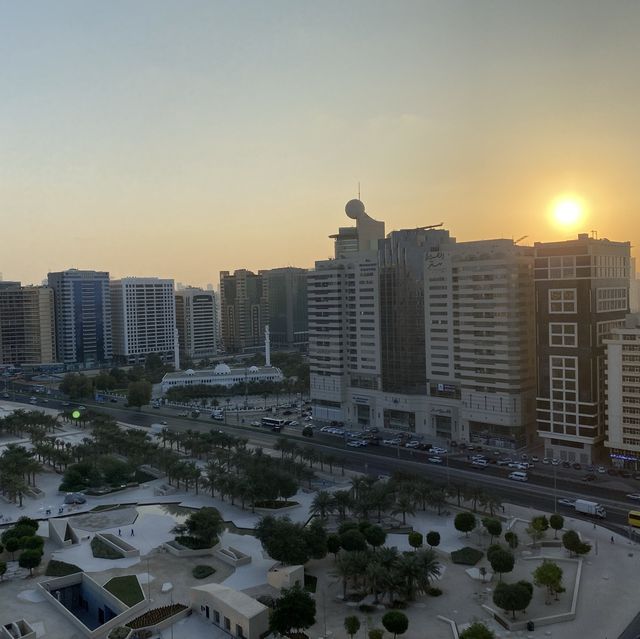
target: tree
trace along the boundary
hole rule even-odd
[[[397,610],[393,610],[386,613],[382,618],[382,624],[386,630],[394,635],[394,639],[396,638],[398,634],[403,634],[408,629],[409,621],[405,614]]]
[[[275,601],[275,606],[270,616],[270,630],[277,632],[284,635],[294,631],[298,631],[306,629],[310,627],[315,623],[316,605],[310,594],[303,590],[298,583],[291,588],[282,590],[282,596]]]
[[[91,380],[88,377],[81,373],[67,373],[58,387],[60,391],[69,396],[70,399],[74,400],[83,399],[91,396],[93,392],[93,388]]]
[[[3,577],[3,576],[6,572],[7,568],[7,565],[5,561],[0,561],[0,581],[2,581]]]
[[[369,630],[368,635],[368,639],[383,639],[384,633],[384,631],[380,629],[376,628]]]
[[[332,495],[327,491],[319,491],[313,499],[311,506],[311,513],[318,516],[324,520],[328,514],[335,510],[335,501]],[[285,451],[282,447],[281,450]]]
[[[327,536],[327,548],[328,552],[332,553],[336,557],[341,548],[340,538],[337,534],[331,534]]]
[[[502,525],[499,520],[494,518],[487,517],[482,519],[482,523],[486,530],[490,536],[490,543],[492,543],[494,537],[499,537],[502,533]]]
[[[549,527],[549,522],[546,516],[542,515],[541,516],[537,516],[532,519],[528,528],[527,527],[527,532],[535,545],[537,541],[541,540],[544,536],[546,531]]]
[[[5,547],[8,552],[11,553],[12,561],[14,557],[14,553],[21,548],[20,540],[16,537],[12,537],[5,541]]]
[[[152,387],[150,382],[143,381],[129,383],[127,394],[127,402],[130,406],[134,406],[139,408],[150,403],[152,395]]]
[[[30,576],[34,575],[33,574],[33,568],[35,568],[41,563],[42,555],[41,551],[33,549],[27,549],[22,552],[19,557],[19,566],[22,568],[28,568],[30,572]]]
[[[512,611],[514,621],[516,611],[526,610],[532,598],[532,592],[528,587],[526,582],[518,582],[514,584],[507,584],[501,581],[496,587],[493,594],[493,601],[497,606],[506,611]]]
[[[356,529],[348,530],[340,535],[340,539],[341,547],[348,552],[357,551],[362,551],[366,549],[367,545],[366,539],[362,532]]]
[[[460,639],[495,639],[495,634],[482,623],[480,622],[476,622],[472,624],[460,634]]]
[[[564,524],[564,518],[559,513],[553,513],[549,518],[549,523],[551,528],[554,529],[554,539],[557,539],[557,532],[563,528]]]
[[[189,515],[185,523],[186,527],[190,534],[211,546],[215,545],[224,527],[224,523],[219,513],[215,508],[209,507],[203,507]]]
[[[534,583],[537,587],[546,587],[545,603],[549,604],[549,596],[555,595],[557,600],[557,594],[564,591],[562,584],[563,571],[556,563],[549,560],[543,560],[542,564],[533,571]]]
[[[501,582],[503,573],[511,572],[514,568],[515,560],[514,555],[510,552],[502,548],[499,548],[491,554],[490,563],[494,572],[499,574]]]
[[[409,533],[408,538],[409,545],[416,550],[422,546],[423,542],[423,537],[421,533],[417,531],[413,531]]]
[[[363,531],[366,541],[370,545],[375,549],[381,547],[385,543],[387,535],[385,531],[379,526],[375,525],[370,525]]]
[[[426,536],[426,541],[428,545],[432,548],[437,547],[440,543],[440,534],[436,531],[429,531]]]
[[[508,531],[504,536],[505,540],[509,546],[511,550],[515,550],[518,546],[519,542],[518,535],[512,531]]]
[[[314,559],[321,559],[325,557],[328,551],[327,538],[327,533],[325,528],[320,520],[314,519],[309,526],[303,529],[305,539],[310,557]]]
[[[275,518],[269,514],[259,522],[255,529],[255,535],[261,542],[267,553],[275,560],[288,565],[304,564],[309,560],[310,552],[305,531],[301,524],[292,522],[288,517]]]
[[[570,552],[570,556],[573,556],[575,554],[579,554],[578,551],[582,543],[578,534],[578,533],[572,530],[570,530],[563,534],[562,539],[563,546]]]
[[[353,639],[353,637],[358,631],[360,629],[361,623],[357,616],[347,616],[344,621],[344,626],[346,631],[349,636]]]
[[[468,537],[468,533],[475,529],[477,524],[475,515],[470,512],[461,512],[456,515],[454,521],[454,525],[457,530],[465,533],[466,537]]]

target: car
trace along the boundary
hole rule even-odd
[[[585,468],[585,469],[588,473],[592,473],[596,471],[595,466],[591,465],[587,465]]]
[[[82,405],[80,405],[79,404],[78,409],[82,411],[83,410],[87,410],[86,406]]]
[[[347,442],[347,446],[352,447],[360,447],[360,445],[358,441],[357,440],[354,440]]]
[[[448,450],[437,446],[432,446],[431,451],[439,455],[443,455],[447,454]]]
[[[560,464],[560,460],[555,458],[554,458],[551,460],[551,464],[554,466],[558,466]]]
[[[551,464],[551,459],[546,457],[545,456],[542,460],[542,463],[545,464]]]
[[[386,474],[381,474],[377,476],[377,480],[380,481],[387,481],[391,479],[391,476]]]
[[[562,467],[565,468],[571,468],[571,463],[567,461],[563,461],[562,463]]]
[[[497,465],[502,466],[508,466],[511,462],[511,460],[509,459],[501,459],[497,460]]]
[[[595,481],[596,479],[596,475],[592,473],[589,473],[582,477],[582,481]]]
[[[261,426],[261,422],[259,421],[252,421],[250,426],[259,427]]]
[[[632,477],[632,473],[630,471],[626,470],[620,470],[619,472],[619,476],[623,478],[628,479]]]
[[[560,505],[568,507],[574,507],[575,505],[575,500],[568,498],[559,498],[557,501],[558,505]]]
[[[293,421],[290,421],[289,426],[294,427],[298,426],[299,424],[299,422],[295,420],[291,420]],[[307,427],[310,427],[308,424]]]
[[[292,411],[288,410],[286,410],[281,414],[285,415],[289,415],[293,414]]]
[[[531,455],[531,461],[534,462],[539,462],[540,460],[538,456],[537,455],[533,455],[532,457]]]
[[[417,441],[413,440],[406,442],[404,446],[407,448],[416,448],[418,447],[420,443]]]
[[[165,426],[167,425],[167,421],[161,421],[160,423],[161,425],[165,425]]]
[[[67,407],[71,405],[70,402],[66,401],[67,402],[63,402],[62,405],[63,407]]]
[[[320,428],[320,432],[328,432],[330,429],[330,427],[328,426],[324,426]]]
[[[582,470],[582,466],[580,463],[576,462],[572,464],[572,468],[576,470]]]
[[[111,398],[110,397],[109,402],[113,403],[117,403],[117,398]]]
[[[607,470],[604,466],[600,465],[597,468],[597,472],[601,474],[605,474],[607,471]]]
[[[524,453],[519,457],[524,461],[527,461],[529,458],[528,454]]]
[[[400,439],[398,438],[394,438],[396,439],[383,439],[383,441],[382,443],[386,445],[399,445],[400,443]]]
[[[437,464],[441,464],[443,461],[441,457],[433,456],[431,457],[430,457],[426,460],[430,463]]]
[[[640,501],[640,493],[633,493],[625,495],[627,498],[632,500],[635,501]]]

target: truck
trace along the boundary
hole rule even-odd
[[[581,499],[577,499],[574,505],[575,511],[581,513],[597,517],[602,519],[606,519],[606,511],[604,507],[599,503]]]

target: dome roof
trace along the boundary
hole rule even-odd
[[[229,374],[231,371],[230,367],[226,364],[223,363],[216,365],[214,369],[214,374]]]
[[[249,367],[248,371],[251,373],[255,373],[259,371],[259,369],[256,365]]]
[[[194,375],[195,373],[196,372],[192,369],[187,369],[185,372],[186,375]]]

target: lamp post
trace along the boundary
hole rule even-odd
[[[558,509],[557,508],[557,466],[553,464],[554,485],[554,513],[557,513]]]

